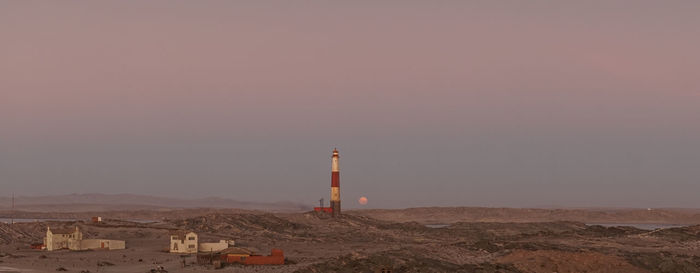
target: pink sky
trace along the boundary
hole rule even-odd
[[[343,154],[341,183],[349,201],[366,194],[372,206],[393,207],[425,205],[564,206],[700,206],[694,193],[700,190],[700,56],[700,4],[696,1],[629,1],[395,1],[309,2],[211,1],[115,1],[111,3],[74,1],[7,1],[0,4],[0,184],[20,194],[39,194],[85,192],[121,192],[184,196],[178,189],[195,181],[203,187],[191,191],[196,196],[216,195],[238,199],[267,199],[311,202],[327,194],[330,150],[337,146]]]

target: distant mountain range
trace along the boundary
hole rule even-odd
[[[181,208],[232,208],[254,210],[281,211],[302,211],[309,210],[310,206],[292,202],[248,202],[216,197],[192,199],[177,198],[130,194],[70,194],[66,195],[36,196],[15,196],[15,210],[28,211],[57,212],[107,211],[112,210],[141,210],[146,209],[151,210]],[[11,206],[11,197],[0,197],[0,209],[8,210]]]

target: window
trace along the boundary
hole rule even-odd
[[[191,236],[193,237],[189,237],[188,240],[195,240],[195,237]]]
[[[191,244],[187,246],[189,247],[188,248],[192,249],[195,248],[195,245]]]

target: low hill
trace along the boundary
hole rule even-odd
[[[155,210],[165,208],[226,208],[249,209],[273,211],[302,211],[307,210],[311,208],[301,204],[290,202],[249,202],[217,197],[190,199],[177,198],[130,194],[71,194],[67,195],[37,196],[19,196],[15,198],[15,209],[28,212],[76,212],[99,211],[132,210]],[[11,206],[11,197],[0,197],[0,210],[9,210]]]
[[[563,221],[573,221],[589,223],[644,223],[667,224],[700,224],[700,209],[618,209],[612,208],[606,209],[602,208],[592,209],[543,209],[509,208],[459,207],[423,207],[421,208],[356,210],[347,212],[356,215],[360,215],[388,221],[405,222],[417,222],[425,224],[448,224],[458,222],[540,222]]]

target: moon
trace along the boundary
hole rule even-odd
[[[361,205],[366,205],[368,203],[368,199],[365,197],[363,196],[358,199],[358,203]]]

